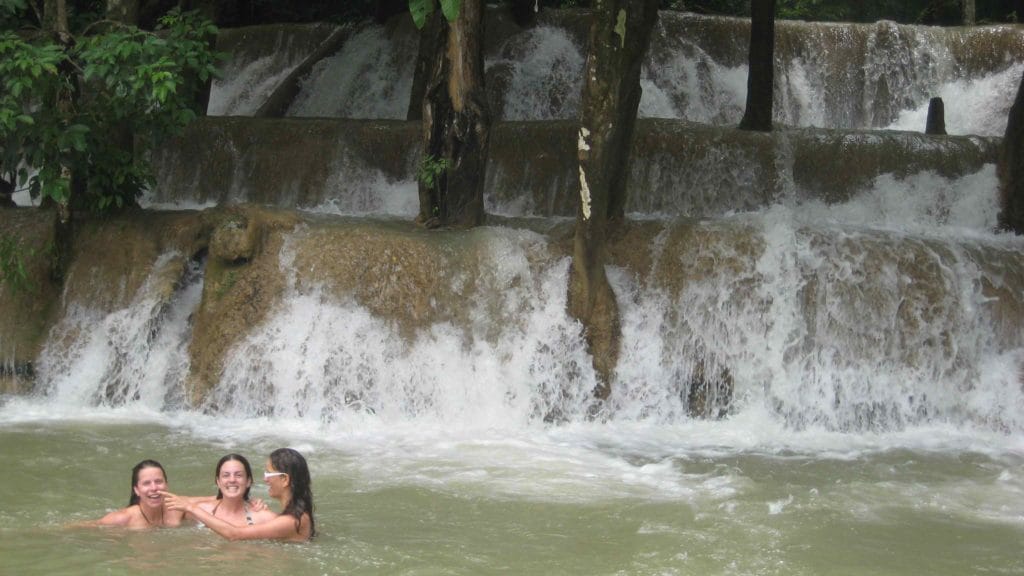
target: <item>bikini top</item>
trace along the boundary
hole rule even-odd
[[[245,514],[245,518],[247,525],[254,526],[254,521],[251,513],[248,506],[248,503],[243,503],[243,509]],[[211,511],[211,515],[216,516],[216,512],[219,506],[222,501],[218,500],[214,507]]]

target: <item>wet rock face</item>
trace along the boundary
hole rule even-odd
[[[709,361],[703,357],[697,360],[689,382],[683,389],[688,389],[686,402],[691,418],[705,418],[714,419],[723,418],[728,414],[732,399],[734,387],[733,377],[726,367],[709,367]]]
[[[226,262],[243,262],[251,259],[255,250],[257,226],[250,222],[244,213],[227,219],[213,231],[210,246],[210,256],[214,257]]]

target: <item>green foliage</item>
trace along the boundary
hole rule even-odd
[[[100,211],[132,204],[152,178],[144,153],[145,148],[182,130],[196,115],[193,109],[199,89],[216,71],[217,56],[209,48],[208,39],[217,32],[215,26],[195,14],[173,10],[161,19],[156,32],[146,32],[131,26],[117,26],[97,34],[82,37],[66,48],[43,36],[30,43],[10,31],[0,33],[0,173],[18,169],[18,186],[27,186],[33,197],[51,198],[61,203],[69,199],[71,187],[66,171],[83,176],[87,196],[75,202]],[[132,151],[132,142],[143,149]]]
[[[439,158],[432,155],[428,155],[423,158],[419,167],[417,176],[419,181],[428,188],[435,188],[439,183],[440,177],[450,166],[450,160],[446,158]]]
[[[0,236],[0,279],[8,284],[14,293],[29,291],[35,288],[29,278],[24,263],[17,239],[11,235],[5,234]],[[24,255],[30,259],[34,254],[34,250],[30,250]]]
[[[461,3],[461,0],[413,0],[409,0],[409,9],[417,28],[422,29],[425,25],[431,14],[435,11],[438,1],[440,2],[442,12],[448,21],[454,21],[458,16]]]

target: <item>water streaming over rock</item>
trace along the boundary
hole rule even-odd
[[[943,96],[950,134],[1002,135],[1024,52],[1024,32],[1010,25],[949,28],[903,25],[884,21],[873,24],[841,24],[780,21],[776,25],[775,121],[785,125],[851,129],[884,127],[922,131],[929,98]],[[672,118],[718,125],[737,125],[746,99],[748,20],[662,11],[643,73],[644,94],[639,114],[645,117]],[[587,12],[542,11],[537,26],[521,30],[506,20],[504,13],[493,9],[489,14],[486,64],[489,95],[495,117],[508,120],[573,119],[578,113],[586,46]],[[417,33],[408,23],[364,28],[347,42],[337,54],[320,62],[302,83],[303,88],[288,114],[300,116],[403,119],[407,111]],[[215,87],[215,102],[233,101],[252,90],[250,75],[241,74]],[[249,108],[218,105],[212,113],[244,115]],[[246,66],[263,67],[262,57]]]
[[[711,415],[741,419],[756,414],[783,428],[868,433],[938,425],[1019,434],[1024,428],[1022,279],[1024,244],[995,230],[997,138],[936,138],[901,132],[794,129],[751,135],[712,125],[736,121],[745,21],[664,13],[647,72],[646,116],[674,109],[675,119],[645,119],[639,124],[628,211],[632,221],[611,243],[611,275],[623,316],[623,348],[610,399],[599,403],[589,394],[596,384],[579,325],[565,313],[572,150],[571,121],[497,123],[488,182],[488,211],[506,217],[499,226],[436,235],[406,226],[415,211],[416,122],[338,119],[210,119],[178,143],[156,153],[160,179],[149,200],[153,207],[188,207],[254,202],[302,211],[298,223],[260,230],[254,257],[281,279],[280,290],[244,276],[249,256],[222,264],[203,301],[238,287],[262,296],[259,321],[222,339],[226,351],[208,391],[190,381],[183,351],[190,346],[189,317],[205,314],[193,276],[181,273],[180,249],[145,263],[151,278],[111,308],[95,309],[74,290],[39,364],[40,389],[59,401],[186,406],[242,417],[309,419],[329,425],[357,421],[516,428],[555,422],[687,422],[697,394]],[[1000,98],[1022,40],[1016,29],[938,30],[889,24],[856,25],[780,24],[781,120],[792,125],[885,126],[943,86],[963,97]],[[505,117],[554,119],[575,114],[573,68],[583,65],[577,22],[564,18],[494,41],[488,72],[503,88]],[[398,116],[400,97],[377,92],[371,85],[404,86],[408,31],[370,26],[313,73],[295,106],[315,116],[336,114]],[[178,290],[151,296],[170,266],[179,272]],[[357,83],[372,99],[337,97]],[[316,109],[317,100],[355,106],[345,111]],[[1000,114],[996,104],[991,117],[966,121],[971,132]]]

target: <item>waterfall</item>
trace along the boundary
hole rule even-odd
[[[558,422],[685,423],[694,419],[693,398],[702,394],[713,415],[758,420],[783,429],[870,433],[942,425],[999,432],[1024,430],[1022,295],[1022,241],[996,233],[994,139],[975,137],[930,138],[908,133],[796,129],[755,136],[712,126],[738,119],[745,73],[745,21],[664,13],[644,76],[643,114],[653,117],[639,122],[629,208],[631,225],[616,242],[610,274],[622,313],[623,347],[610,398],[598,402],[590,395],[596,383],[580,325],[564,311],[568,266],[564,226],[575,205],[563,198],[573,156],[571,122],[503,122],[495,127],[488,181],[488,210],[511,220],[462,235],[406,233],[389,218],[415,215],[416,122],[338,119],[217,119],[201,124],[183,144],[158,152],[159,184],[147,200],[155,208],[251,202],[301,209],[298,225],[266,232],[263,238],[285,286],[256,322],[229,344],[217,380],[195,409],[243,418],[264,417],[354,427],[364,424],[526,428]],[[987,98],[994,109],[1019,70],[1021,35],[1013,28],[940,30],[892,24],[860,25],[780,23],[781,113],[786,124],[865,127],[909,123],[930,94],[948,95],[949,125],[981,134],[1000,130],[993,117],[954,104],[959,98]],[[191,323],[203,294],[200,266],[182,276],[183,256],[169,251],[150,265],[150,279],[114,306],[98,307],[73,292],[38,364],[41,393],[69,405],[141,405],[156,410],[185,407]],[[414,35],[399,27],[367,26],[312,72],[291,114],[401,118],[411,75],[409,52]],[[500,86],[505,118],[552,119],[575,113],[583,51],[573,25],[553,19],[527,31],[495,39],[487,62],[488,80]],[[361,227],[393,234],[401,241],[373,240]]]
[[[903,25],[883,21],[875,24],[813,23],[780,20],[776,24],[775,120],[788,126],[857,129],[878,128],[923,131],[929,98],[943,97],[949,134],[1002,135],[1024,56],[1024,33],[1010,25],[949,28]],[[742,115],[746,95],[748,20],[662,11],[643,71],[641,117],[677,119],[726,126],[737,125]],[[585,21],[543,11],[536,27],[519,30],[501,23],[491,10],[485,62],[489,99],[494,117],[503,120],[537,120],[572,119],[578,115],[586,48]],[[338,53],[319,62],[302,83],[302,90],[287,114],[294,116],[393,119],[405,119],[412,82],[417,33],[405,21],[404,25],[369,26],[352,35]],[[235,56],[226,86],[216,85],[211,114],[250,114],[258,92],[269,93],[274,78],[281,78],[295,66],[294,60],[269,62],[270,55]]]
[[[40,356],[38,369],[39,389],[56,404],[72,408],[98,405],[143,407],[155,411],[185,407],[185,382],[189,369],[188,347],[191,333],[191,314],[199,304],[202,292],[201,266],[196,262],[184,260],[179,253],[168,252],[158,258],[140,289],[128,298],[124,305],[107,310],[91,306],[89,301],[71,300],[63,320],[54,327],[46,346]]]
[[[337,54],[318,62],[303,83],[301,92],[288,111],[287,116],[314,117],[376,118],[405,119],[412,86],[412,77],[417,47],[415,36],[409,33],[389,35],[383,27],[369,27],[353,35]]]

